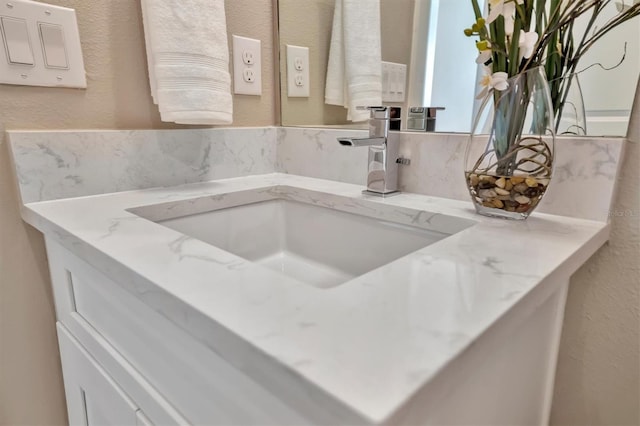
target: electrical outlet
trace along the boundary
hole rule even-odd
[[[288,97],[309,97],[310,93],[309,57],[309,48],[299,46],[287,45],[287,77]]]
[[[243,50],[242,56],[244,64],[249,65],[253,65],[255,61],[254,54],[252,50],[245,50],[244,52]]]
[[[253,95],[260,96],[262,91],[261,76],[261,42],[258,40],[234,35],[232,37],[233,57],[234,94]]]
[[[243,71],[243,80],[247,83],[251,83],[251,84],[255,83],[255,75],[253,69],[249,68],[245,68]]]

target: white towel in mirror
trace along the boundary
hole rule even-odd
[[[340,105],[348,109],[348,119],[354,122],[364,121],[369,118],[369,112],[355,109],[359,106],[377,106],[382,104],[382,91],[380,5],[380,0],[336,0],[325,89],[325,104]]]

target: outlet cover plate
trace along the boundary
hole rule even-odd
[[[232,36],[233,58],[233,69],[234,93],[236,94],[261,96],[262,92],[261,63],[261,42],[260,40],[234,35]],[[250,75],[253,78],[246,78]]]
[[[305,47],[290,45],[286,45],[287,53],[287,91],[288,97],[310,97],[310,75],[309,71],[310,67],[309,60],[309,48]]]

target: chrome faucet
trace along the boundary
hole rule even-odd
[[[398,163],[406,164],[406,162],[398,158],[398,139],[389,140],[388,135],[390,119],[390,107],[385,106],[365,107],[371,111],[369,122],[369,137],[363,138],[337,138],[340,144],[346,146],[360,147],[369,146],[367,185],[366,195],[387,196],[398,192]],[[363,106],[358,109],[365,109]]]

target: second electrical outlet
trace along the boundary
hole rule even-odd
[[[288,97],[309,97],[310,93],[309,68],[309,47],[304,47],[291,45],[287,45],[287,63]]]
[[[261,42],[259,40],[233,35],[233,58],[234,80],[234,93],[246,95],[255,95],[260,96],[262,91],[261,78]]]

